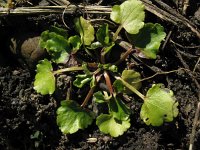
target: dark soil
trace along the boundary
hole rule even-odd
[[[117,138],[113,138],[100,132],[95,123],[85,130],[81,130],[74,134],[70,135],[63,135],[56,124],[56,111],[63,97],[56,94],[52,96],[43,96],[34,92],[33,85],[35,70],[34,61],[30,62],[27,55],[23,55],[20,50],[20,45],[18,52],[14,53],[9,50],[10,42],[13,37],[23,42],[24,37],[28,36],[29,39],[45,30],[51,25],[55,23],[62,25],[61,15],[48,15],[46,16],[19,16],[15,17],[9,16],[0,17],[0,31],[1,35],[0,40],[1,45],[0,58],[0,145],[0,149],[5,150],[10,150],[55,149],[59,150],[72,149],[80,150],[93,149],[120,149],[143,150],[188,149],[190,136],[192,131],[192,126],[198,101],[198,94],[199,90],[194,81],[194,77],[190,77],[190,72],[182,71],[175,73],[159,75],[142,83],[144,88],[141,92],[145,92],[154,83],[163,83],[173,91],[179,104],[179,115],[172,123],[166,123],[160,127],[146,126],[139,117],[140,108],[142,103],[136,100],[136,96],[131,97],[130,107],[132,111],[131,120],[131,126],[125,134]],[[143,77],[147,77],[151,75],[155,74],[155,69],[160,69],[164,71],[168,71],[180,68],[185,68],[185,62],[192,71],[199,57],[200,51],[200,47],[194,47],[200,45],[199,39],[188,29],[180,27],[174,27],[170,24],[158,19],[154,20],[161,23],[166,29],[167,34],[172,29],[172,34],[170,39],[181,45],[179,45],[168,42],[165,48],[160,52],[157,60],[143,60],[138,63],[137,69],[142,72]],[[200,28],[200,21],[197,10],[199,5],[195,4],[196,11],[188,9],[189,14],[188,18]],[[196,150],[200,150],[200,127],[197,127],[194,146]],[[198,64],[195,74],[198,82],[199,78],[200,69]],[[150,17],[153,15],[147,13],[147,20],[153,21],[157,16]],[[132,58],[129,58],[128,62],[132,63]],[[193,48],[187,48],[186,46],[193,46]],[[73,18],[75,15],[67,16]],[[181,59],[177,54],[181,54]],[[107,3],[103,1],[104,6]]]

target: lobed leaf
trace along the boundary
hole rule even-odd
[[[57,113],[57,125],[58,125],[60,130],[65,134],[71,134],[76,132],[80,129],[84,129],[88,127],[88,125],[92,124],[94,117],[94,116],[93,112],[87,111],[83,108],[78,105],[75,101],[69,100],[65,100],[61,102],[61,106],[58,108]]]
[[[127,131],[128,128],[130,128],[130,119],[126,120],[119,120],[115,118],[112,114],[101,114],[101,115],[97,117],[96,122],[97,126],[99,127],[100,131],[106,134],[110,134],[113,137],[117,137],[121,135],[126,131]]]
[[[164,121],[165,122],[169,122],[173,121],[174,117],[175,117],[178,115],[178,111],[177,106],[178,106],[178,102],[176,102],[172,91],[166,88],[161,87],[164,85],[160,84],[155,84],[157,85],[153,85],[148,91],[141,109],[140,115],[143,120],[147,125],[158,126],[162,125]]]
[[[71,48],[68,42],[67,38],[68,36],[67,31],[61,28],[55,27],[51,27],[50,30],[49,30],[42,32],[40,39],[40,46],[45,49],[47,50],[47,51],[51,56],[53,61],[57,63],[65,63],[67,59],[70,52],[71,52]]]
[[[80,34],[81,38],[82,41],[84,45],[90,45],[94,39],[94,29],[92,25],[91,25],[89,21],[86,20],[82,17],[78,18],[75,18],[74,20],[75,26],[75,30]]]
[[[156,56],[159,51],[159,49],[161,42],[165,38],[166,34],[164,31],[164,29],[160,24],[156,23],[155,24],[151,23],[147,23],[139,32],[140,33],[134,34],[127,34],[129,40],[133,45],[141,50],[141,52],[144,56],[145,58],[156,59]]]
[[[41,93],[43,95],[49,94],[53,94],[55,90],[55,78],[53,72],[52,74],[53,69],[51,64],[47,59],[43,59],[45,60],[40,61],[38,65],[37,66],[37,73],[35,77],[34,85],[34,89],[38,92],[36,93]]]
[[[113,6],[112,11],[110,16],[111,20],[112,20],[117,23],[121,25],[128,33],[133,34],[137,34],[142,27],[144,26],[144,22],[143,22],[145,17],[144,8],[144,6],[141,1],[137,0],[128,0],[124,2],[121,5],[117,5]]]

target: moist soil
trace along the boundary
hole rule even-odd
[[[135,94],[130,97],[131,101],[129,103],[132,112],[131,117],[131,127],[121,136],[117,138],[113,138],[100,132],[94,123],[84,130],[80,130],[76,133],[71,135],[63,135],[56,124],[56,111],[64,97],[65,87],[68,83],[58,84],[58,91],[51,96],[43,96],[36,93],[33,87],[35,72],[35,66],[38,60],[42,58],[45,53],[41,54],[36,58],[32,58],[30,54],[33,50],[37,49],[37,45],[33,44],[29,48],[25,47],[25,52],[21,51],[25,40],[29,40],[31,44],[38,41],[36,37],[43,31],[47,29],[52,25],[56,23],[62,26],[62,16],[53,14],[49,15],[4,16],[0,16],[0,41],[1,45],[0,58],[0,149],[5,150],[15,150],[54,149],[59,150],[72,149],[77,150],[96,149],[100,150],[107,149],[120,149],[143,150],[188,149],[189,145],[189,141],[192,131],[193,122],[197,105],[199,101],[198,94],[199,90],[195,81],[199,81],[200,66],[197,63],[200,53],[200,40],[193,32],[181,25],[177,27],[165,21],[159,19],[158,17],[146,12],[147,16],[145,20],[162,24],[165,28],[166,33],[173,31],[163,50],[162,48],[156,60],[148,60],[140,58],[136,66],[137,70],[139,70],[144,78],[153,75],[160,70],[165,71],[176,70],[182,68],[188,69],[186,71],[182,70],[167,74],[160,74],[143,82],[142,93],[146,93],[147,89],[154,83],[163,83],[174,92],[176,98],[179,104],[179,116],[170,123],[165,123],[160,127],[146,126],[139,117],[140,109],[142,103]],[[189,7],[187,16],[199,29],[200,25],[200,20],[197,2],[192,0],[195,10]],[[200,150],[200,126],[196,127],[194,149]],[[74,14],[66,16],[66,20],[70,20],[81,14]],[[129,65],[135,62],[134,57],[129,57],[126,63]],[[114,3],[107,3],[102,0],[102,5],[113,5]],[[25,3],[18,3],[18,6],[29,5]],[[167,1],[169,5],[173,6],[175,5]],[[38,5],[41,1],[37,1],[38,3],[33,5]],[[95,15],[90,17],[99,17]],[[193,73],[194,66],[196,70]]]

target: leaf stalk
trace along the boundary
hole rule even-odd
[[[77,71],[81,71],[85,69],[82,67],[76,66],[74,67],[66,68],[57,70],[53,72],[54,76],[55,74],[59,74],[65,72]]]

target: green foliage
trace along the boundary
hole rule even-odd
[[[61,102],[61,106],[58,108],[57,113],[57,123],[61,131],[66,134],[71,134],[76,132],[80,129],[83,129],[88,127],[92,122],[94,118],[94,114],[92,112],[88,111],[87,111],[79,106],[75,101],[69,100],[65,100]]]
[[[141,77],[140,73],[133,70],[124,70],[122,73],[121,78],[132,86],[136,89],[137,89],[137,90],[141,88],[142,85],[140,81],[141,79]],[[122,81],[120,80],[115,80],[114,85],[114,87],[117,93],[125,93],[129,95],[129,94],[133,94],[134,92],[129,89],[125,86],[124,86]]]
[[[94,39],[94,30],[93,26],[89,23],[90,22],[86,20],[82,17],[78,18],[75,18],[74,23],[75,23],[75,27],[76,31],[80,34],[81,38],[82,41],[84,45],[90,45]]]
[[[125,48],[127,52],[116,51],[120,57],[118,61],[110,52],[119,49],[121,45],[118,41],[118,35],[122,28],[126,29],[128,38],[135,47],[147,58],[155,59],[161,42],[165,36],[164,30],[162,26],[158,24],[154,24],[150,23],[144,24],[144,6],[140,0],[128,0],[119,5],[113,6],[112,12],[110,17],[115,22],[120,24],[112,38],[110,38],[110,33],[108,24],[103,24],[95,31],[90,22],[82,17],[74,19],[75,30],[80,35],[69,35],[65,29],[59,28],[54,26],[41,34],[40,46],[48,51],[51,62],[46,59],[39,62],[37,66],[37,72],[35,77],[34,88],[37,92],[43,95],[54,93],[57,74],[61,74],[73,71],[70,75],[73,83],[70,88],[76,92],[78,87],[80,91],[89,89],[82,102],[77,95],[76,102],[72,100],[68,100],[70,96],[70,89],[67,93],[67,100],[62,101],[60,106],[57,111],[57,123],[61,131],[66,134],[71,134],[76,132],[89,126],[96,117],[96,123],[101,131],[114,137],[122,135],[130,126],[130,116],[131,112],[128,106],[123,101],[125,94],[135,94],[145,101],[142,106],[140,115],[143,121],[148,125],[158,126],[166,122],[172,121],[178,114],[178,104],[175,100],[171,91],[165,88],[160,84],[155,85],[149,89],[146,96],[138,91],[142,87],[140,73],[133,70],[126,70],[122,63],[129,56],[130,48]],[[90,102],[91,99],[100,107],[107,105],[108,111],[103,113],[99,110],[95,113],[89,110],[94,104]],[[67,68],[65,66],[73,66]],[[87,107],[88,102],[90,105]]]
[[[96,103],[102,103],[109,102],[109,101],[112,97],[111,95],[110,97],[106,91],[103,91],[103,94],[101,91],[97,91],[99,92],[94,93],[93,98]]]
[[[115,22],[121,25],[128,33],[133,34],[137,34],[139,31],[144,25],[144,19],[145,15],[144,10],[144,6],[141,1],[137,0],[128,0],[124,2],[120,5],[117,5],[113,6],[110,18]]]
[[[96,123],[100,130],[101,131],[107,134],[109,134],[114,137],[117,137],[123,134],[130,126],[130,118],[129,120],[130,111],[127,107],[121,100],[117,99],[111,99],[109,103],[109,114],[102,114],[96,118]]]
[[[164,121],[165,122],[170,122],[174,120],[172,119],[178,115],[178,111],[177,106],[178,106],[178,102],[176,102],[172,91],[168,89],[164,88],[162,84],[155,84],[157,85],[153,85],[148,91],[141,109],[140,115],[143,120],[147,125],[158,126],[162,125]]]
[[[75,35],[76,36],[71,36],[68,40],[68,41],[71,45],[72,47],[72,51],[73,53],[77,52],[80,48],[82,44],[81,38],[79,36]]]
[[[71,52],[71,48],[69,44],[67,39],[68,35],[66,30],[56,27],[51,27],[51,29],[46,31],[42,32],[40,39],[40,44],[41,48],[43,48],[47,50],[47,51],[51,56],[53,61],[57,63],[61,63],[65,62],[68,57],[69,53]]]
[[[55,78],[52,72],[53,70],[51,63],[46,59],[45,59],[41,61],[40,62],[37,66],[37,73],[35,77],[34,85],[34,89],[38,92],[36,93],[41,93],[43,95],[49,94],[53,94],[55,90]]]
[[[97,40],[103,45],[105,46],[109,44],[110,40],[108,26],[108,24],[103,24],[98,30],[96,33]]]
[[[75,79],[73,83],[76,87],[81,88],[84,86],[84,85],[92,80],[92,76],[87,74],[78,74],[76,77],[76,81]]]
[[[140,33],[134,34],[128,34],[128,38],[131,43],[141,50],[142,54],[147,58],[154,59],[156,59],[156,56],[159,51],[160,44],[162,40],[164,40],[166,33],[165,34],[164,29],[160,24],[156,23],[156,24],[151,23],[147,23],[139,32]]]
[[[130,122],[129,118],[128,120],[122,120],[122,121],[115,118],[114,117],[112,114],[103,114],[99,115],[96,119],[96,123],[100,130],[102,132],[106,134],[110,134],[113,137],[117,137],[121,135],[126,131],[127,131],[128,128],[130,128]]]

